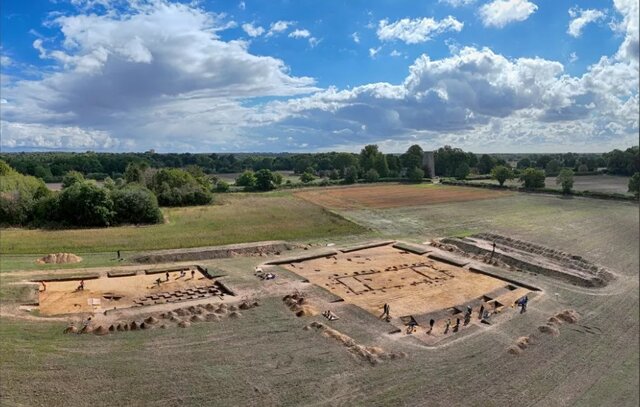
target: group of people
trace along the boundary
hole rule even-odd
[[[180,278],[184,278],[186,275],[186,271],[181,269],[179,277],[176,278],[176,280]],[[170,276],[170,274],[168,270],[165,274],[165,282],[169,282]],[[156,285],[159,287],[163,281],[160,277],[155,280]],[[195,270],[191,269],[191,279],[193,280],[195,277]]]

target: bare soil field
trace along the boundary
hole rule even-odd
[[[356,250],[335,265],[322,255],[322,266],[298,271],[273,266],[274,279],[259,280],[255,270],[271,257],[241,257],[205,260],[197,264],[220,271],[223,282],[238,294],[226,297],[224,315],[205,308],[213,299],[192,299],[179,304],[156,304],[131,309],[148,314],[127,315],[124,309],[118,318],[137,325],[153,317],[146,329],[79,335],[62,333],[69,323],[92,315],[84,312],[70,317],[46,317],[19,307],[37,301],[37,286],[28,282],[61,273],[55,270],[17,271],[3,269],[0,275],[0,368],[2,372],[1,406],[52,406],[173,405],[348,406],[637,406],[640,400],[639,381],[639,211],[636,203],[525,194],[494,195],[492,199],[385,208],[378,207],[337,210],[339,214],[370,231],[348,241],[355,246],[367,239],[398,239],[426,247],[430,239],[486,233],[497,234],[580,257],[615,274],[616,278],[603,287],[587,287],[531,271],[483,265],[497,280],[514,279],[539,289],[525,313],[506,306],[491,325],[472,325],[438,343],[428,344],[424,330],[411,335],[390,333],[390,324],[365,308],[397,277],[411,289],[420,287],[416,272],[403,269],[392,277],[384,268],[403,265],[427,272],[416,263],[431,263],[430,252],[412,261],[400,261],[396,252],[372,267]],[[337,239],[325,234],[315,238],[314,245],[290,251],[287,256],[308,256],[345,246],[325,246]],[[282,299],[298,292],[318,313],[296,315]],[[348,289],[361,295],[345,295],[343,300],[324,284],[348,277]],[[435,278],[449,270],[437,260],[427,274]],[[407,305],[426,310],[430,305],[416,292],[416,300]],[[375,277],[360,276],[361,268],[381,270]],[[242,301],[256,299],[259,305],[242,311]],[[348,300],[349,296],[367,299],[362,306]],[[331,311],[340,319],[328,320],[321,312]],[[324,281],[312,282],[313,274],[326,275]],[[392,320],[397,309],[403,305],[391,305]],[[447,282],[466,279],[466,273]],[[263,217],[275,216],[270,210]]]
[[[496,198],[510,194],[506,192],[486,191],[460,187],[427,184],[423,185],[383,185],[331,188],[327,188],[297,192],[293,195],[328,208],[342,210],[346,209],[373,208],[377,209],[427,205],[441,203],[471,201]]]

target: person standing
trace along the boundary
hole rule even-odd
[[[432,331],[435,323],[435,320],[434,319],[430,319],[429,323],[430,327],[427,333],[427,334],[431,334]]]
[[[447,334],[449,330],[451,323],[451,319],[449,319],[451,318],[447,319],[445,327],[444,334]]]

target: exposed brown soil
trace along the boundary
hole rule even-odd
[[[149,252],[137,255],[131,258],[132,261],[140,263],[162,263],[188,261],[225,258],[240,256],[246,257],[253,256],[258,256],[262,257],[276,255],[296,247],[296,246],[283,241],[268,241],[266,242],[237,244],[221,246],[203,247],[188,249],[162,250]]]
[[[469,188],[443,186],[421,187],[393,184],[395,185],[381,185],[335,188],[324,188],[320,190],[310,190],[293,193],[296,196],[322,206],[334,209],[387,208],[415,206],[453,202],[459,202],[499,198],[509,193]]]
[[[81,257],[71,253],[56,253],[52,254],[49,254],[43,257],[36,260],[36,264],[64,264],[77,263],[82,261]]]

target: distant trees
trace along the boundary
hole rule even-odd
[[[562,167],[561,163],[557,160],[555,159],[551,159],[546,163],[545,168],[545,172],[546,176],[554,176],[558,175]]]
[[[369,170],[374,169],[379,177],[387,177],[389,172],[388,164],[385,155],[379,151],[377,145],[367,145],[361,150],[359,158],[360,167],[366,174]]]
[[[0,160],[0,224],[17,225],[26,224],[32,220],[33,212],[35,206],[39,200],[48,197],[50,193],[43,181],[32,176],[25,176],[15,171],[9,166],[4,161]]]
[[[179,206],[200,205],[209,204],[212,200],[212,195],[209,188],[204,185],[202,181],[199,182],[193,175],[186,171],[174,168],[168,168],[160,170],[153,175],[149,187],[155,194],[160,205],[165,206]]]
[[[66,174],[65,174],[62,180],[62,187],[63,189],[71,186],[79,182],[84,182],[85,180],[83,174],[77,171],[70,171]]]
[[[470,168],[468,164],[465,162],[461,162],[456,169],[454,174],[457,179],[462,180],[466,179],[470,172]]]
[[[500,186],[503,186],[506,181],[510,179],[514,178],[513,171],[508,167],[501,165],[494,167],[491,171],[491,175],[493,179],[497,180]]]
[[[562,169],[559,173],[556,179],[556,185],[561,185],[564,194],[570,194],[573,187],[574,181],[574,172],[570,169]]]
[[[113,210],[113,201],[109,195],[109,191],[91,182],[85,181],[75,183],[69,187],[63,189],[58,198],[58,206],[55,218],[71,225],[78,226],[108,226],[113,223],[115,214]]]
[[[638,146],[634,146],[623,151],[616,149],[606,154],[605,155],[607,161],[607,165],[609,173],[619,175],[631,175],[637,172],[640,172],[640,152]]]
[[[159,207],[157,198],[150,190],[138,184],[130,184],[120,189],[116,189],[112,191],[111,195],[113,202],[114,219],[119,223],[135,224],[140,223],[145,223],[149,224],[162,222],[163,217]]]
[[[371,168],[364,174],[364,178],[366,182],[377,182],[380,178],[380,176],[377,170],[373,168]]]
[[[439,149],[434,153],[435,167],[435,171],[438,176],[462,178],[458,177],[458,175],[463,175],[465,168],[469,169],[464,176],[466,179],[471,167],[477,166],[477,157],[472,153],[467,153],[458,148],[453,148],[447,145]]]
[[[261,169],[255,173],[255,189],[262,191],[268,191],[273,189],[282,182],[282,177],[279,173],[274,173],[268,169]]]
[[[418,167],[414,167],[409,170],[408,169],[407,175],[408,179],[413,182],[422,182],[425,175],[425,171]]]
[[[256,185],[257,180],[256,179],[254,172],[249,170],[245,170],[235,181],[235,185],[238,186],[244,187],[248,189],[254,188]]]
[[[628,185],[628,192],[629,192],[633,193],[636,198],[640,197],[640,172],[636,172],[629,180]]]
[[[533,168],[527,168],[523,171],[522,171],[519,178],[525,188],[534,189],[539,188],[543,188],[545,185],[545,173],[541,170]]]
[[[304,172],[300,177],[300,181],[306,184],[312,182],[315,178],[315,176],[310,172]]]
[[[345,169],[343,182],[346,184],[353,184],[357,182],[358,176],[358,169],[354,166],[350,166]]]
[[[489,174],[496,164],[496,160],[492,157],[486,154],[483,154],[479,160],[478,162],[477,169],[479,174]]]

